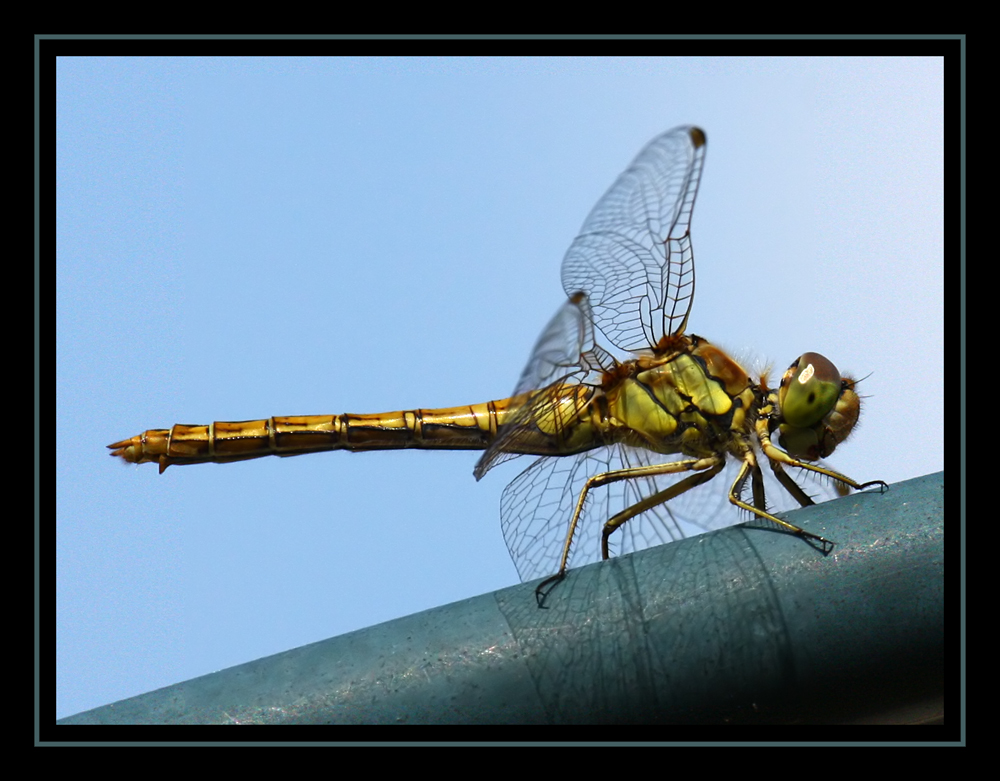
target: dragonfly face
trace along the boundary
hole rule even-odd
[[[594,207],[562,261],[562,283],[568,299],[540,336],[511,398],[460,407],[363,415],[299,416],[150,430],[112,445],[113,454],[133,463],[156,462],[163,472],[169,465],[233,461],[269,455],[293,455],[331,449],[440,448],[485,450],[474,470],[477,480],[498,463],[525,454],[540,456],[502,492],[501,522],[507,544],[523,581],[557,573],[545,583],[561,578],[567,568],[609,554],[612,537],[622,553],[685,536],[684,520],[706,529],[735,522],[730,504],[773,522],[828,549],[833,544],[776,518],[767,508],[784,492],[803,506],[813,500],[784,470],[790,466],[828,478],[839,488],[866,488],[840,473],[809,463],[830,454],[850,433],[861,412],[854,379],[842,378],[831,361],[810,352],[791,365],[775,392],[706,340],[686,332],[696,287],[690,224],[708,145],[704,130],[686,125],[651,140]],[[693,489],[724,471],[730,463],[729,494],[721,502]],[[766,478],[757,461],[766,459],[775,478]],[[828,488],[810,486],[817,494],[831,495]],[[770,441],[776,431],[780,448]]]
[[[790,455],[812,461],[827,457],[850,435],[860,416],[860,399],[854,389],[857,381],[842,376],[832,362],[817,353],[805,353],[785,371],[778,393],[778,406],[780,413],[778,417],[779,443]]]

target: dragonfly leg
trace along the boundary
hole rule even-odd
[[[536,601],[539,608],[546,608],[545,600],[552,589],[555,585],[563,580],[565,576],[565,571],[561,571],[556,574],[544,580],[537,586],[535,591]]]
[[[564,578],[575,532],[583,509],[588,492],[592,489],[618,481],[686,471],[694,471],[700,473],[686,478],[677,484],[649,497],[620,513],[606,523],[602,543],[602,557],[608,559],[608,536],[633,516],[664,502],[712,478],[724,467],[725,461],[719,457],[709,457],[661,464],[630,468],[601,473],[588,479],[580,493],[569,527],[558,572],[545,580],[536,588],[536,598],[541,607],[552,586]]]
[[[782,465],[792,466],[814,472],[830,478],[840,484],[860,491],[877,485],[883,494],[888,488],[887,484],[880,480],[859,483],[848,477],[827,467],[809,463],[793,458],[772,443],[767,428],[766,421],[763,417],[757,424],[758,439],[762,450],[769,460],[775,476],[800,504],[807,506],[814,503],[785,471]]]
[[[812,499],[795,481],[787,472],[781,464],[773,459],[769,459],[770,466],[773,474],[779,482],[792,497],[803,507],[816,504]],[[756,505],[761,509],[767,509],[761,505]]]
[[[806,531],[767,512],[763,490],[763,483],[760,469],[752,450],[748,450],[744,456],[740,470],[729,491],[729,501],[736,506],[766,520],[776,524],[819,548],[824,555],[833,550],[834,543],[818,535]],[[742,499],[742,490],[746,480],[753,474],[754,504],[749,504]],[[790,492],[804,507],[806,503],[812,504],[812,500],[788,476],[784,476],[794,485],[796,490]],[[780,479],[781,472],[775,471],[776,476]],[[782,485],[788,488],[783,480]],[[807,502],[802,502],[803,497]]]
[[[714,478],[723,468],[725,462],[721,462],[716,465],[691,475],[670,487],[658,492],[627,508],[606,522],[602,536],[602,557],[605,561],[610,558],[609,547],[609,541],[610,535],[630,519],[647,510],[664,503]],[[669,464],[662,466],[673,466]]]

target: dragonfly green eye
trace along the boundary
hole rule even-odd
[[[792,426],[805,428],[815,425],[834,408],[842,388],[842,379],[835,365],[819,353],[805,353],[786,371],[781,384],[780,403],[781,411],[785,421]]]

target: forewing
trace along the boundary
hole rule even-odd
[[[570,297],[580,290],[588,294],[596,324],[615,346],[630,352],[655,347],[663,336],[683,332],[694,296],[694,263],[689,232],[691,216],[702,171],[707,139],[699,128],[687,126],[668,131],[650,142],[595,206],[564,258],[562,269],[563,287]]]
[[[592,317],[586,296],[572,296],[563,304],[543,331],[536,343],[514,391],[514,396],[544,387],[569,375],[574,375],[590,369],[581,363],[581,356],[594,348],[594,337]]]
[[[592,319],[586,296],[580,293],[566,301],[543,331],[517,384],[513,396],[525,396],[520,408],[514,411],[477,463],[473,473],[477,480],[496,465],[518,457],[518,441],[530,431],[536,416],[545,416],[545,411],[552,403],[552,394],[546,389],[554,383],[580,384],[598,380],[602,371],[612,368],[615,359],[595,345]],[[556,405],[551,407],[571,420],[573,410],[565,405]]]

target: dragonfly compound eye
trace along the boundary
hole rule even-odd
[[[835,365],[819,353],[805,353],[786,372],[782,381],[779,397],[781,412],[784,419],[789,425],[804,428],[814,426],[834,408],[842,388],[842,379]]]

